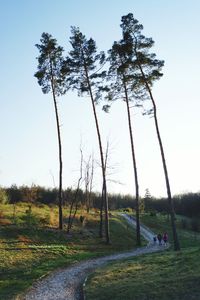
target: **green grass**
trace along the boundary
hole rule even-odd
[[[106,245],[104,241],[98,237],[98,228],[99,216],[98,212],[94,212],[86,216],[86,223],[82,229],[79,219],[79,213],[71,234],[67,235],[65,229],[61,232],[55,228],[58,215],[56,207],[50,208],[46,206],[39,207],[33,206],[31,214],[31,223],[29,216],[27,220],[27,204],[21,204],[17,206],[17,213],[13,219],[13,207],[10,205],[0,205],[0,295],[0,299],[11,299],[24,291],[31,286],[34,281],[55,269],[65,267],[79,261],[91,258],[131,249],[135,247],[135,234],[133,230],[127,227],[126,223],[123,219],[113,215],[110,220],[111,241],[111,245]],[[68,212],[66,208],[63,215],[67,216]]]
[[[166,300],[189,300],[191,299],[200,300],[200,235],[190,231],[182,230],[179,221],[177,225],[180,242],[182,249],[179,253],[172,251],[173,247],[163,253],[158,253],[145,255],[116,263],[112,263],[98,270],[88,278],[85,288],[86,300],[104,300],[108,299],[119,300],[155,300],[159,299]],[[152,217],[148,215],[142,216],[142,221],[145,225],[150,227],[155,233],[167,231],[172,243],[172,235],[169,221],[165,216],[159,215]]]
[[[182,300],[199,299],[200,291],[200,263],[196,263],[200,261],[200,248],[194,248],[177,253],[177,252],[158,253],[149,255],[145,255],[119,263],[111,264],[104,268],[99,270],[93,275],[89,277],[85,290],[87,300],[105,300],[109,299],[118,300],[155,300],[160,299],[164,300],[173,299]]]

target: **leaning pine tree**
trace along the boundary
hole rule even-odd
[[[34,75],[38,80],[38,82],[41,87],[44,94],[51,92],[53,99],[56,118],[57,131],[59,151],[59,185],[58,198],[59,204],[58,202],[59,208],[59,229],[63,229],[63,218],[62,207],[63,203],[62,194],[62,149],[60,128],[58,111],[57,102],[57,96],[63,95],[66,91],[62,75],[61,70],[63,63],[63,48],[57,45],[57,41],[51,35],[47,33],[43,33],[40,42],[42,44],[36,44],[40,54],[38,58],[38,70]]]
[[[109,243],[110,241],[108,210],[107,186],[106,181],[106,176],[104,158],[101,137],[96,109],[96,105],[101,98],[104,89],[102,86],[102,80],[105,76],[105,71],[101,71],[103,66],[105,62],[105,56],[104,52],[97,53],[96,42],[91,38],[87,40],[77,27],[72,27],[70,41],[72,48],[67,57],[63,66],[63,71],[66,76],[66,84],[72,88],[78,90],[78,95],[80,96],[84,94],[88,95],[90,97],[93,111],[98,139],[100,155],[101,162],[101,166],[103,182],[103,191],[102,195],[104,204],[105,212],[105,228],[106,242]]]
[[[123,42],[126,48],[126,55],[130,58],[127,62],[132,70],[132,76],[134,76],[133,84],[136,86],[135,91],[142,95],[147,97],[151,100],[153,108],[152,111],[154,119],[156,131],[160,149],[162,161],[166,184],[167,193],[169,206],[170,210],[171,221],[174,243],[174,250],[180,250],[179,240],[178,239],[175,220],[175,214],[173,200],[171,194],[169,179],[166,161],[165,157],[164,150],[158,123],[157,108],[155,100],[152,93],[152,88],[154,81],[159,79],[162,75],[161,70],[165,62],[157,59],[155,54],[150,52],[150,50],[154,44],[153,38],[147,38],[140,32],[143,30],[143,26],[139,24],[138,20],[134,19],[133,14],[129,13],[128,15],[122,17],[122,21],[121,25],[123,38]]]
[[[122,40],[118,42],[114,42],[112,49],[109,50],[109,54],[108,59],[110,63],[110,69],[109,67],[108,77],[110,84],[110,90],[108,94],[108,100],[113,101],[119,99],[124,101],[126,105],[128,124],[130,140],[131,147],[132,159],[134,174],[135,195],[136,205],[136,230],[137,244],[141,246],[140,227],[139,204],[139,189],[138,176],[136,156],[133,135],[132,123],[131,120],[130,103],[137,106],[138,104],[133,92],[132,84],[134,80],[134,76],[132,76],[130,65],[128,64],[129,56],[126,52],[126,44],[125,46]],[[105,108],[107,109],[108,107],[106,104]]]

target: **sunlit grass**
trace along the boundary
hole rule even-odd
[[[58,211],[57,207],[49,207],[45,205],[36,206],[32,204],[31,211],[31,215],[26,215],[29,207],[26,203],[21,203],[16,206],[14,211],[13,205],[0,205],[0,221],[1,219],[0,231],[0,299],[11,299],[16,295],[24,291],[37,279],[55,269],[61,267],[65,267],[73,263],[90,258],[106,255],[116,252],[128,250],[135,247],[135,231],[127,227],[124,220],[113,215],[110,220],[111,241],[111,245],[106,245],[104,240],[98,238],[99,224],[99,213],[94,211],[89,214],[85,214],[85,223],[82,227],[79,218],[84,212],[79,210],[71,232],[68,236],[66,229],[60,232],[57,228],[58,226]],[[68,208],[64,208],[64,220],[67,224]]]
[[[169,300],[180,300],[199,299],[200,289],[200,265],[196,262],[200,260],[200,248],[189,249],[179,253],[171,252],[146,255],[118,263],[108,265],[108,266],[98,270],[95,274],[89,277],[85,290],[86,294],[86,299],[91,300],[95,299],[100,300],[112,299],[115,300],[141,300],[145,299],[154,300],[160,299]]]
[[[167,251],[163,253],[158,253],[145,255],[124,261],[110,264],[105,267],[98,270],[88,278],[85,290],[87,300],[105,300],[109,299],[118,300],[155,300],[159,299],[166,300],[188,300],[192,299],[199,300],[200,290],[200,243],[199,234],[181,229],[179,224],[177,224],[180,241],[182,248],[181,252]],[[151,228],[155,233],[168,231],[170,238],[170,242],[172,242],[172,237],[169,219],[162,215],[152,216],[147,214],[142,216],[142,222]]]

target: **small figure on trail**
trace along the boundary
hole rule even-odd
[[[162,235],[159,233],[157,236],[158,242],[159,240],[159,245],[162,245]]]
[[[166,245],[168,241],[168,234],[165,232],[163,235],[164,246],[165,245]]]
[[[153,238],[154,246],[156,244],[157,238],[155,235]]]
[[[82,228],[84,223],[85,217],[81,215],[79,219],[81,223]]]

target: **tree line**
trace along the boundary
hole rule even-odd
[[[177,214],[185,216],[190,218],[193,217],[198,218],[200,215],[200,193],[186,193],[184,194],[176,195],[173,197],[174,207]],[[154,210],[158,212],[169,214],[170,209],[169,208],[168,202],[166,198],[157,198],[159,199],[153,198],[149,198],[145,199],[145,209],[148,211]]]
[[[103,111],[108,112],[112,102],[119,99],[125,102],[127,113],[127,117],[134,177],[133,178],[133,185],[135,192],[135,199],[137,244],[141,245],[140,234],[140,222],[139,201],[140,197],[139,188],[139,181],[137,167],[137,160],[136,149],[134,140],[133,119],[130,112],[130,104],[135,108],[144,106],[145,99],[151,102],[152,108],[143,113],[153,116],[157,138],[160,149],[161,157],[166,185],[167,196],[172,227],[175,250],[179,250],[180,246],[176,230],[174,205],[172,199],[169,179],[165,155],[159,127],[156,102],[152,92],[152,88],[155,81],[160,79],[163,75],[161,71],[165,61],[156,59],[156,54],[151,52],[154,42],[152,38],[145,37],[142,32],[144,26],[130,13],[121,17],[121,39],[118,41],[114,41],[112,46],[106,53],[97,49],[96,43],[93,38],[88,38],[82,33],[78,27],[72,26],[69,42],[71,49],[65,57],[64,54],[64,48],[58,45],[57,40],[48,33],[43,33],[40,40],[40,44],[35,44],[39,51],[38,62],[38,68],[35,75],[44,94],[51,92],[53,100],[55,112],[59,153],[59,185],[58,194],[59,216],[59,228],[63,229],[63,222],[62,209],[63,201],[62,178],[63,163],[62,158],[62,144],[59,115],[57,103],[59,96],[63,96],[70,90],[76,91],[80,97],[85,95],[90,99],[93,116],[95,121],[101,166],[102,173],[101,212],[104,211],[106,243],[110,243],[109,222],[109,216],[108,211],[109,207],[106,174],[106,157],[102,141],[102,134],[95,105],[103,101],[108,101],[103,106]],[[101,215],[101,225],[102,223],[102,213]],[[76,203],[74,207],[76,209]]]
[[[4,188],[0,188],[0,203],[16,204],[20,202],[25,202],[28,204],[33,204],[38,205],[42,204],[51,205],[58,205],[58,188],[49,188],[38,186],[21,186],[13,185],[10,187]],[[191,218],[193,217],[198,218],[200,217],[200,192],[196,193],[187,193],[173,196],[174,206],[177,214]],[[169,204],[167,198],[158,198],[154,197],[149,194],[139,199],[140,204],[144,206],[140,209],[140,213],[146,212],[147,213],[162,213],[169,214]],[[109,210],[126,209],[124,210],[130,211],[135,210],[136,204],[136,200],[132,195],[108,194],[109,198]],[[87,201],[88,197],[87,192],[82,189],[78,189],[78,209],[85,207],[85,210],[92,209],[96,209],[100,210],[101,206],[101,194],[97,192],[91,192],[90,204],[88,205]],[[73,198],[77,192],[76,189],[68,188],[63,190],[63,205],[69,207]]]
[[[28,204],[33,204],[38,205],[42,204],[51,205],[58,205],[58,188],[48,188],[34,185],[30,186],[21,186],[13,185],[10,187],[0,189],[0,203],[16,204],[20,202],[25,202]],[[63,206],[70,207],[73,199],[77,196],[78,209],[82,209],[84,206],[86,211],[87,211],[93,208],[100,209],[101,207],[101,193],[95,192],[91,192],[90,199],[90,203],[88,203],[88,198],[87,191],[82,189],[77,189],[68,188],[63,190]],[[113,194],[109,194],[109,209],[112,210],[127,208],[134,209],[135,205],[135,199],[130,195]]]

